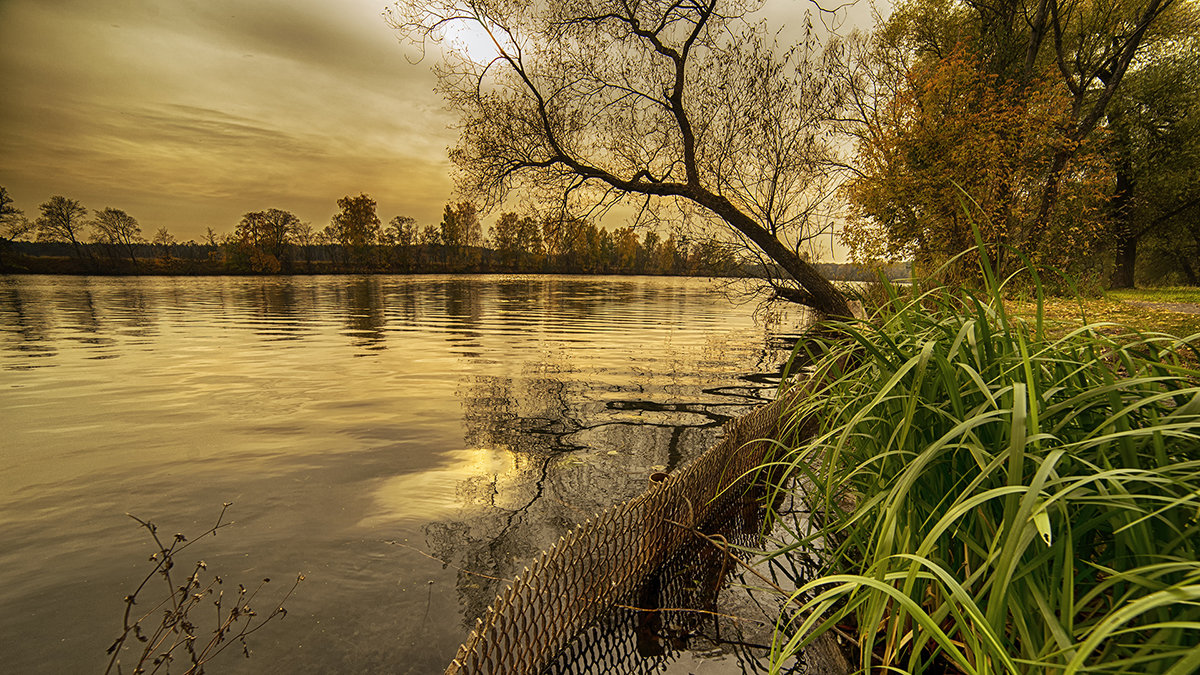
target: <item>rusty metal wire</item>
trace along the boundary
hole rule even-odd
[[[722,440],[672,475],[660,477],[644,494],[594,516],[562,537],[500,593],[477,623],[445,672],[449,675],[536,675],[549,666],[572,639],[621,599],[637,589],[649,574],[694,537],[691,529],[702,523],[726,501],[725,497],[760,465],[777,430],[786,404],[777,400],[726,424]]]
[[[766,649],[743,641],[753,634],[760,639],[765,629],[769,636],[774,617],[763,613],[740,615],[724,613],[718,597],[739,571],[736,559],[750,556],[720,543],[749,547],[761,546],[764,490],[734,490],[702,528],[703,535],[694,536],[647,577],[638,588],[573,638],[541,675],[582,675],[599,672],[608,675],[639,675],[659,672],[692,646],[709,651],[715,649],[740,661],[752,672],[763,672],[756,660]]]

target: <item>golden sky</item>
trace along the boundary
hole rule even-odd
[[[0,0],[0,158],[0,182],[30,218],[53,193],[75,198],[91,209],[121,207],[139,220],[145,233],[166,225],[179,239],[201,238],[206,227],[229,232],[244,212],[274,207],[289,210],[320,228],[327,224],[340,196],[365,192],[377,198],[383,220],[402,213],[424,222],[435,221],[452,193],[446,149],[455,139],[427,63],[414,66],[405,59],[406,49],[381,19],[384,0]]]
[[[414,52],[380,18],[387,0],[0,0],[0,182],[30,218],[37,215],[37,205],[56,193],[79,200],[89,209],[120,208],[136,217],[147,235],[164,226],[181,240],[201,239],[207,226],[220,233],[231,231],[243,213],[270,208],[288,209],[319,229],[328,223],[339,197],[366,192],[377,199],[382,220],[408,214],[423,224],[439,221],[443,205],[454,197],[446,149],[454,143],[453,118],[435,92],[430,60],[414,65],[405,56]],[[773,13],[790,28],[802,19],[807,2],[779,0]]]

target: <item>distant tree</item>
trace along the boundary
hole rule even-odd
[[[545,253],[540,231],[536,219],[531,216],[524,216],[517,223],[515,246],[520,252],[532,260],[539,258]]]
[[[795,50],[777,49],[769,27],[750,18],[761,3],[735,0],[676,1],[575,0],[534,4],[496,0],[407,0],[389,14],[389,22],[421,45],[459,29],[488,36],[498,56],[481,62],[450,48],[438,69],[442,91],[460,117],[461,140],[450,156],[461,170],[460,189],[490,208],[516,188],[525,188],[560,203],[602,207],[626,198],[653,213],[659,209],[687,211],[714,224],[721,223],[786,271],[791,278],[778,281],[777,293],[835,315],[850,316],[845,297],[814,268],[797,256],[798,245],[808,238],[803,204],[828,152],[828,140],[819,127],[825,87],[810,61],[812,41],[807,39]],[[543,237],[550,256],[562,244],[551,237]]]
[[[333,216],[331,225],[335,236],[356,263],[365,264],[372,248],[378,241],[381,227],[381,222],[376,212],[376,201],[365,193],[355,197],[347,196],[336,200],[340,211]]]
[[[567,272],[589,272],[598,271],[602,261],[602,235],[595,225],[582,218],[570,216],[562,211],[543,216],[541,223],[541,233],[545,247],[548,267],[555,270]]]
[[[595,231],[596,235],[592,240],[592,255],[594,259],[594,269],[600,272],[608,273],[613,271],[613,266],[612,261],[615,248],[614,240],[612,235],[607,229],[603,227]]]
[[[706,238],[696,244],[690,254],[690,263],[694,271],[717,276],[729,275],[735,273],[738,262],[735,248],[722,244]]]
[[[631,227],[620,227],[613,233],[614,259],[614,264],[619,271],[626,272],[632,272],[637,265],[638,257],[638,252],[641,248],[641,244],[638,240],[637,232]]]
[[[318,243],[318,236],[311,223],[307,222],[300,222],[294,227],[293,234],[293,240],[296,246],[300,248],[303,253],[307,270],[311,272],[312,268],[312,247]]]
[[[23,211],[16,207],[6,188],[0,185],[0,256],[9,248],[12,242],[22,238],[34,230],[34,225],[25,216]],[[3,269],[3,261],[0,259],[0,269]]]
[[[544,215],[541,221],[541,237],[548,262],[558,260],[564,252],[564,218],[559,215]]]
[[[565,213],[549,214],[543,221],[543,235],[549,241],[554,241],[555,260],[556,268],[560,271],[581,271],[580,247],[578,243],[578,220]]]
[[[228,253],[224,247],[223,240],[212,227],[206,227],[203,242],[207,260],[214,265],[223,266],[229,266],[229,261]]]
[[[393,245],[401,247],[411,247],[417,244],[419,234],[419,230],[415,218],[397,215],[390,220],[386,230],[388,239]]]
[[[418,243],[419,231],[415,218],[397,215],[391,219],[381,235],[381,241],[389,250],[391,260],[400,267],[407,268],[412,265],[413,250]]]
[[[518,241],[518,234],[520,218],[515,212],[502,213],[492,228],[491,235],[491,246],[497,253],[502,264],[510,266],[516,265],[521,253]]]
[[[80,243],[86,224],[87,209],[77,201],[56,194],[39,207],[41,214],[35,221],[38,241],[69,242],[73,246],[77,257],[82,259],[84,255]]]
[[[136,254],[136,246],[144,241],[138,221],[124,211],[119,209],[109,207],[95,213],[91,224],[95,240],[102,244],[106,244],[116,249],[123,249],[135,267],[137,263]]]
[[[0,186],[0,237],[6,240],[11,241],[21,238],[33,230],[33,224],[25,218],[24,213],[21,209],[16,208],[13,200],[5,187]]]
[[[164,227],[160,227],[156,231],[151,243],[160,246],[171,246],[176,244],[177,240],[175,236],[169,232],[168,228]]]
[[[169,257],[170,253],[170,248],[177,243],[176,237],[170,233],[166,227],[161,227],[156,230],[151,242],[155,246],[160,247],[162,257]]]
[[[569,247],[567,253],[568,268],[574,272],[596,273],[603,270],[603,241],[608,232],[603,232],[593,223],[581,218],[570,219],[565,225],[568,236]]]
[[[6,188],[0,185],[0,238],[7,242],[15,241],[34,231],[34,224],[25,217],[23,210],[15,207],[14,201],[10,196]]]
[[[318,245],[328,246],[338,243],[336,228],[331,224],[326,226],[320,230],[316,231],[315,235]]]
[[[653,274],[655,261],[658,257],[658,249],[661,238],[657,231],[650,230],[645,233],[641,243],[637,262],[636,269],[639,273]]]
[[[488,240],[488,245],[498,252],[515,249],[516,231],[516,226],[519,219],[519,215],[511,211],[500,214],[495,224],[490,229]]]
[[[523,270],[533,269],[543,254],[541,232],[536,219],[531,216],[520,216],[516,213],[508,212],[500,215],[492,230],[492,245],[504,264]]]
[[[437,226],[433,225],[428,225],[421,229],[420,234],[419,241],[422,246],[439,246],[443,244],[441,229]]]
[[[309,246],[314,244],[316,239],[316,232],[310,222],[303,221],[296,224],[293,231],[292,236],[295,244],[302,246]]]
[[[420,253],[419,263],[427,266],[432,264],[436,260],[444,258],[441,254],[439,249],[442,245],[441,234],[441,230],[439,226],[430,224],[425,226],[420,229],[418,237],[418,245]]]
[[[460,202],[455,205],[446,204],[441,225],[442,242],[446,248],[447,255],[452,256],[457,262],[466,262],[466,251],[471,247],[479,247],[483,244],[482,226],[475,206],[469,202]]]
[[[679,247],[679,242],[672,232],[657,250],[656,273],[661,274],[680,274],[683,270],[681,251]]]
[[[340,234],[337,227],[331,223],[316,233],[317,244],[323,247],[326,251],[331,262],[336,265],[339,259],[339,249],[343,254],[343,262],[345,262],[344,253],[344,249],[341,243]]]
[[[298,217],[288,211],[272,208],[262,211],[245,213],[235,230],[235,237],[243,246],[247,247],[251,260],[251,270],[258,273],[276,273],[283,269],[291,269],[290,246],[291,240],[301,223]]]

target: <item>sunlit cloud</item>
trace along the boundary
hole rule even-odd
[[[379,14],[384,6],[375,0],[342,3],[266,0],[255,2],[45,1],[13,0],[0,5],[0,84],[9,95],[0,117],[0,180],[28,213],[53,193],[81,199],[88,207],[116,206],[187,238],[202,236],[205,227],[230,230],[241,212],[269,207],[286,208],[321,227],[329,220],[339,196],[368,192],[377,198],[384,218],[400,213],[434,221],[452,192],[445,149],[455,140],[427,67],[413,66]]]

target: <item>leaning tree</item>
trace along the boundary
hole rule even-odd
[[[715,221],[787,273],[785,278],[771,280],[778,294],[832,315],[851,315],[844,296],[799,254],[810,237],[812,188],[828,146],[820,125],[823,81],[810,60],[810,45],[778,50],[769,27],[752,16],[760,7],[756,0],[571,0],[549,3],[513,2],[509,0],[407,0],[384,13],[388,23],[423,49],[432,42],[444,46],[436,69],[441,93],[459,116],[460,139],[452,152],[461,189],[489,209],[515,190],[554,198],[567,208],[584,204],[606,208],[623,201],[643,213],[681,213]]]

